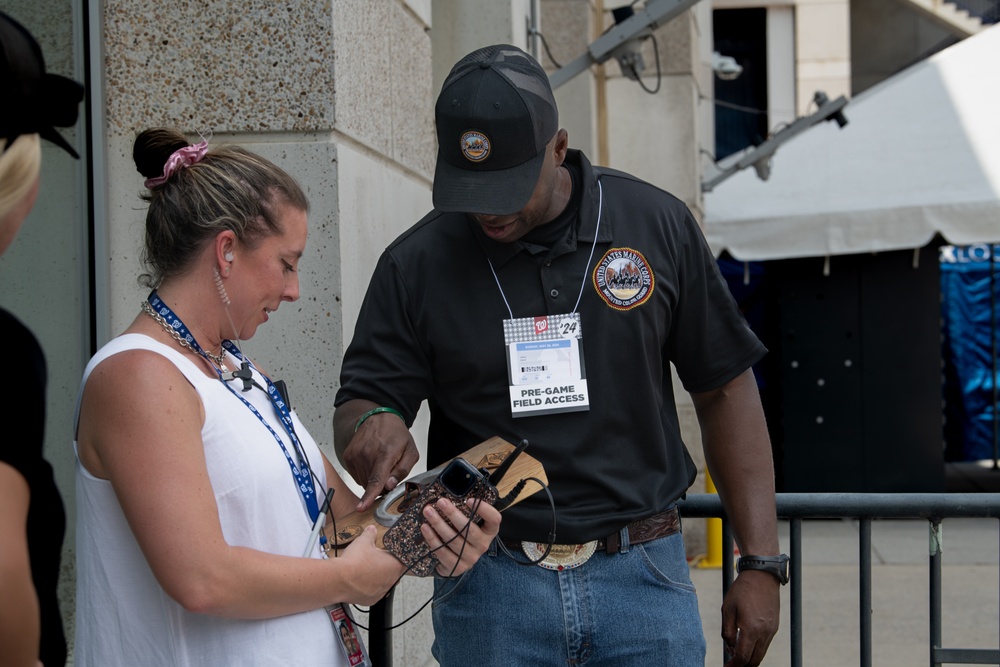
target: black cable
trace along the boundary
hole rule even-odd
[[[498,500],[495,505],[496,509],[501,512],[513,503],[524,489],[528,480],[527,479],[523,479],[518,482],[504,498]]]
[[[546,547],[539,559],[525,562],[515,559],[499,537],[495,538],[499,548],[518,565],[529,566],[536,565],[546,559],[550,553],[556,538],[556,513],[554,499],[547,485],[541,480],[535,477],[528,477],[519,481],[505,499],[518,496],[528,481],[532,481],[538,484],[547,495],[552,513],[552,523]],[[473,519],[477,515],[479,506],[483,502],[481,498],[477,498],[471,514],[464,526],[456,532],[455,536],[444,542],[416,562],[430,557],[433,552],[444,547],[461,535],[464,540],[454,567],[448,575],[438,575],[449,578],[454,574],[465,548]],[[384,629],[393,630],[407,623],[419,614],[434,598],[433,593],[418,609],[402,621]],[[390,590],[401,581],[403,577],[412,569],[413,564],[407,564],[404,572],[390,588]],[[359,613],[368,613],[368,610],[352,605]],[[366,630],[370,629],[354,621],[356,626]]]
[[[642,89],[649,94],[655,94],[660,90],[662,77],[659,54],[658,51],[658,44],[655,35],[650,35],[653,44],[654,56],[656,63],[656,83],[655,88],[651,89],[646,87],[639,72],[635,72],[637,81]]]
[[[315,490],[317,483],[322,488],[321,480],[313,469],[304,445],[295,430],[294,425],[290,420],[289,425],[290,430],[289,439],[292,443],[293,449],[299,456],[300,465],[304,464],[310,475]],[[252,382],[252,386],[258,388],[263,391],[278,414],[280,419],[280,413],[274,399],[269,391],[254,380],[250,374],[249,363],[244,356],[240,372],[246,371],[246,378]],[[279,381],[285,390],[279,392],[288,405],[289,417],[291,414],[291,406],[287,399],[287,387],[283,381]],[[245,377],[234,372],[231,378],[222,380],[226,383],[239,379],[243,380]],[[276,381],[271,381],[277,387]],[[248,390],[251,385],[247,385]]]
[[[534,477],[530,477],[521,481],[533,481],[539,484],[548,496],[552,513],[552,524],[548,538],[548,542],[545,549],[542,554],[538,559],[525,562],[515,559],[501,539],[497,538],[497,543],[500,549],[517,564],[527,566],[537,565],[547,558],[556,539],[556,512],[553,497],[547,485],[539,479]]]
[[[716,98],[702,97],[707,101],[712,101],[715,105],[747,113],[751,113],[765,115],[769,113],[769,111],[741,105],[724,101]]]
[[[331,506],[328,516],[332,522],[333,532],[333,544],[327,543],[326,548],[327,552],[331,550],[334,552],[334,558],[339,557],[339,551],[340,549],[336,543],[339,539],[338,531],[336,521],[336,515]]]
[[[463,527],[456,531],[456,535],[430,551],[415,562],[420,562],[431,557],[434,552],[448,545],[460,536],[463,536],[463,543],[454,566],[448,575],[439,575],[451,579],[457,568],[466,547],[468,535],[473,521],[473,517],[477,515],[479,506],[483,502],[482,498],[476,498],[476,502],[472,509],[472,513]],[[396,629],[407,623],[419,614],[434,598],[433,594],[419,608],[404,620],[385,629],[390,630]],[[406,565],[404,572],[390,588],[390,590],[401,581],[403,576],[410,572],[416,563]],[[368,612],[352,604],[357,611],[364,613]],[[357,626],[368,631],[368,628],[355,622]]]
[[[533,28],[530,32],[531,35],[539,37],[541,41],[546,54],[550,60],[557,69],[561,69],[562,65],[553,57],[549,46],[543,33]]]

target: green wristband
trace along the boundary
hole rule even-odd
[[[354,432],[357,432],[366,419],[376,414],[383,413],[390,413],[394,414],[405,421],[402,414],[398,411],[389,407],[376,407],[364,413],[358,420],[355,426]]]

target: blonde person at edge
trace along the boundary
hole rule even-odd
[[[5,361],[6,378],[0,387],[0,403],[5,423],[14,426],[0,444],[0,664],[4,667],[60,667],[65,664],[67,650],[57,591],[65,523],[64,505],[50,465],[43,456],[46,409],[47,364],[41,348],[33,333],[8,311],[0,307],[0,340],[11,353]],[[0,12],[0,165],[0,255],[7,252],[39,196],[42,152],[40,139],[45,139],[75,157],[79,156],[55,128],[75,125],[84,90],[80,83],[47,72],[40,46],[28,30],[7,14]],[[33,295],[44,301],[45,294]]]
[[[269,378],[244,358],[240,347],[284,303],[299,299],[298,268],[307,239],[307,200],[295,181],[275,165],[241,148],[191,145],[177,131],[154,129],[139,134],[132,155],[148,187],[144,284],[155,289],[124,333],[101,349],[84,372],[77,425],[77,624],[75,660],[77,667],[120,665],[347,665],[338,631],[323,607],[337,603],[373,604],[405,573],[398,559],[374,546],[375,529],[370,527],[336,558],[323,559],[319,545],[302,558],[311,530],[310,500],[322,504],[328,486],[333,489],[332,514],[351,513],[358,502],[292,412],[290,429],[282,423],[281,402]],[[500,516],[491,506],[478,509],[485,524],[471,527],[464,542],[443,519],[465,526],[464,515],[444,500],[426,509],[423,536],[439,557],[441,575],[461,574],[471,567],[498,532]],[[252,373],[245,383],[235,372]]]
[[[40,638],[39,603],[32,575],[30,542],[27,533],[27,523],[32,495],[28,480],[22,471],[0,459],[0,573],[0,665],[37,665]],[[0,252],[5,251],[13,241],[21,225],[33,206],[38,194],[40,155],[38,134],[20,136],[10,148],[0,155]],[[0,139],[0,147],[6,148],[6,140]],[[36,453],[41,461],[41,446]],[[38,432],[38,440],[41,445],[42,434]]]

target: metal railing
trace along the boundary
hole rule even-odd
[[[942,562],[940,545],[941,521],[947,518],[1000,518],[1000,493],[902,494],[819,494],[788,493],[777,495],[777,513],[779,518],[789,520],[790,557],[790,658],[793,667],[803,666],[802,539],[802,519],[856,518],[859,522],[859,587],[860,667],[872,667],[872,560],[871,523],[873,519],[926,519],[929,523],[929,648],[930,664],[935,667],[945,664],[1000,664],[1000,649],[947,648],[942,646]],[[727,592],[734,579],[732,534],[718,496],[714,494],[692,494],[678,504],[683,518],[721,518],[723,522],[723,593]]]
[[[929,522],[930,544],[937,547],[929,549],[929,654],[932,667],[944,664],[1000,664],[1000,649],[947,648],[942,646],[942,561],[940,547],[941,521],[947,518],[1000,518],[1000,493],[891,494],[777,493],[777,516],[789,520],[790,558],[790,638],[791,666],[803,666],[802,539],[802,519],[858,519],[860,528],[859,547],[859,583],[860,667],[872,667],[872,558],[871,523],[873,519],[925,519]],[[723,539],[722,587],[725,595],[734,579],[732,534],[717,494],[692,494],[678,504],[683,518],[722,518]],[[391,594],[371,608],[369,644],[374,667],[392,667],[392,651],[392,599]]]

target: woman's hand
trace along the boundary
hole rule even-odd
[[[424,506],[423,513],[425,521],[421,526],[421,532],[426,542],[438,560],[437,573],[443,576],[456,576],[462,574],[471,568],[485,552],[498,533],[501,520],[500,512],[487,503],[472,499],[466,500],[467,507],[474,510],[482,520],[480,523],[472,522],[449,500],[442,498],[432,505]]]
[[[375,543],[377,531],[374,525],[370,525],[337,557],[329,561],[349,569],[355,575],[345,579],[354,590],[347,593],[342,601],[367,606],[374,604],[383,598],[387,591],[398,582],[405,572],[405,567],[397,558],[386,551],[377,547]]]

